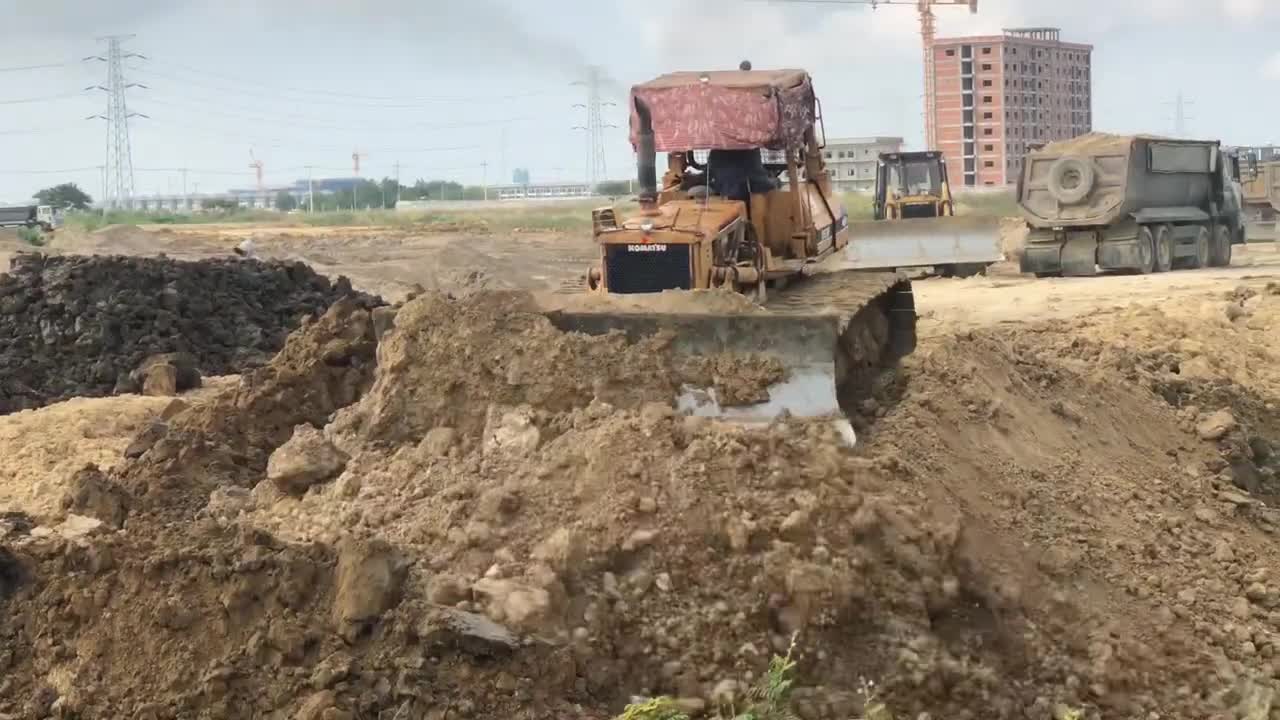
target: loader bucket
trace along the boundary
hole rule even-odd
[[[786,414],[798,418],[831,419],[850,446],[856,441],[853,430],[842,412],[838,398],[837,359],[841,323],[835,315],[815,315],[804,317],[781,315],[642,314],[551,311],[547,315],[560,330],[598,335],[621,331],[632,341],[667,332],[674,356],[709,357],[728,354],[775,358],[785,370],[784,378],[768,388],[768,401],[750,405],[726,405],[721,402],[714,387],[683,386],[675,400],[677,410],[699,416],[712,417],[748,424],[766,424]]]
[[[1246,223],[1246,242],[1272,242],[1280,240],[1280,235],[1277,234],[1277,225],[1276,221],[1252,220]]]
[[[842,266],[857,269],[887,269],[957,265],[987,265],[1004,260],[998,219],[985,217],[949,216],[945,217],[854,223],[850,225],[850,242],[845,248]]]

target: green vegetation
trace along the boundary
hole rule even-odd
[[[20,227],[17,232],[19,239],[26,244],[34,246],[44,246],[46,243],[43,232],[39,228],[27,227]]]
[[[960,193],[955,196],[956,210],[957,215],[988,217],[1018,217],[1019,213],[1016,198],[1012,192],[998,191],[1000,192],[968,192]],[[873,195],[861,193],[843,193],[841,197],[852,221],[870,220],[874,219]]]
[[[441,210],[403,211],[377,209],[356,211],[332,209],[323,211],[288,214],[272,210],[239,209],[207,211],[196,213],[149,213],[121,210],[69,214],[66,219],[66,225],[90,232],[112,225],[170,225],[244,223],[274,225],[284,228],[291,226],[335,227],[354,226],[371,226],[415,228],[427,231],[459,231],[504,233],[522,231],[575,232],[589,231],[591,227],[591,210],[609,202],[606,198],[538,204],[478,204],[473,209],[452,204]],[[634,211],[634,205],[618,201],[619,213]]]
[[[798,716],[791,711],[791,698],[795,685],[796,662],[794,658],[797,637],[793,636],[791,644],[785,657],[773,656],[766,672],[742,699],[744,706],[739,708],[736,700],[725,702],[716,708],[713,716],[722,720],[798,720]],[[679,702],[669,697],[660,697],[629,705],[613,720],[690,720],[690,716],[683,710]],[[863,715],[853,720],[893,720],[893,715],[885,704],[879,700],[873,683],[862,679],[860,693],[863,697]],[[1057,720],[1081,720],[1076,715]]]
[[[389,209],[350,210],[350,191],[344,194],[316,195],[316,212],[309,212],[305,200],[298,208],[301,212],[290,214],[275,210],[250,209],[211,203],[199,213],[147,213],[136,211],[79,212],[68,214],[66,223],[89,232],[110,225],[175,225],[221,223],[250,223],[267,225],[332,227],[355,226],[384,226],[432,230],[506,233],[519,231],[586,232],[591,229],[591,209],[612,203],[621,215],[635,212],[635,203],[624,192],[617,201],[602,198],[549,202],[476,203],[472,208],[465,203],[451,202],[436,210],[429,200],[422,210],[400,211]],[[1011,193],[966,193],[957,197],[957,214],[996,217],[1017,216],[1017,203]],[[866,194],[851,193],[840,196],[853,221],[869,220],[873,218],[872,197]],[[469,195],[471,190],[446,183],[423,183],[423,189],[448,195],[455,191]],[[292,197],[276,199],[282,208],[292,209]],[[383,190],[374,183],[369,183],[380,196]]]
[[[1003,191],[999,192],[982,192],[962,193],[956,196],[957,214],[990,217],[1019,217],[1020,213],[1016,197],[1013,191]]]
[[[728,701],[717,708],[717,717],[729,720],[796,720],[796,715],[790,711],[791,694],[794,689],[796,662],[793,658],[796,642],[794,636],[786,657],[773,656],[766,674],[745,695],[743,708],[738,708],[736,699]],[[617,720],[689,720],[689,716],[681,711],[679,705],[670,698],[655,698],[642,703],[629,705]]]
[[[86,210],[92,205],[92,198],[74,183],[65,183],[38,191],[34,196],[41,205],[49,205],[57,209],[65,209]]]

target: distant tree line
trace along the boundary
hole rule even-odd
[[[480,200],[497,195],[483,187],[442,180],[418,180],[412,185],[399,184],[394,178],[385,178],[380,181],[361,180],[351,189],[326,192],[316,191],[314,198],[314,210],[329,211],[359,209],[394,208],[398,200],[414,201],[431,200]],[[61,209],[87,210],[92,206],[93,198],[73,183],[65,183],[38,191],[35,196],[39,203]],[[304,193],[300,198],[287,191],[280,191],[275,198],[277,209],[284,211],[309,209],[310,204]],[[608,181],[597,184],[596,191],[599,195],[613,197],[629,195],[631,190],[629,181]],[[201,201],[201,209],[213,211],[229,211],[237,209],[240,205],[235,199],[208,198]]]

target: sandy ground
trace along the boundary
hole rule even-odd
[[[426,232],[390,227],[290,227],[231,224],[187,226],[115,227],[86,234],[63,230],[48,248],[48,252],[146,254],[195,259],[227,254],[242,239],[252,237],[261,256],[307,262],[328,275],[347,275],[358,288],[398,301],[415,288],[455,290],[462,287],[495,287],[546,290],[580,275],[595,260],[594,248],[587,234],[538,231],[504,235],[449,229]],[[1114,276],[1039,280],[1019,274],[1014,262],[994,266],[985,278],[920,280],[914,283],[923,335],[958,329],[1071,317],[1134,303],[1160,305],[1179,297],[1208,293],[1238,285],[1260,286],[1280,278],[1280,246],[1267,244],[1237,246],[1232,267],[1143,276]],[[8,256],[24,248],[13,233],[0,235],[0,267],[7,267]]]
[[[1241,285],[1256,287],[1280,280],[1280,245],[1256,244],[1236,248],[1232,266],[1227,268],[1183,271],[1154,275],[1122,275],[1081,278],[1037,279],[1019,274],[1015,265],[1003,264],[992,268],[988,276],[965,279],[928,279],[914,284],[918,310],[921,316],[920,331],[922,335],[948,333],[970,328],[1068,318],[1131,305],[1165,306],[1182,298],[1211,295]]]
[[[163,254],[184,260],[228,255],[241,240],[252,237],[256,251],[261,257],[302,261],[331,276],[346,275],[359,288],[397,302],[418,285],[426,289],[479,285],[541,289],[557,286],[564,278],[582,274],[591,262],[593,247],[589,237],[553,232],[520,232],[507,236],[462,230],[416,232],[402,228],[369,227],[315,228],[235,224],[223,225],[133,227],[120,225],[85,234],[70,230],[60,232],[48,251],[85,254]],[[7,255],[22,248],[18,242],[0,237],[0,261],[7,267]]]

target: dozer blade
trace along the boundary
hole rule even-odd
[[[1249,221],[1246,225],[1246,242],[1272,242],[1280,240],[1280,235],[1277,234],[1277,223],[1274,221]]]
[[[850,224],[850,241],[845,249],[842,266],[854,269],[888,269],[958,265],[987,265],[1004,260],[998,218],[956,216],[949,217],[863,222]]]
[[[841,330],[839,317],[833,315],[795,316],[787,315],[636,314],[553,311],[546,314],[560,330],[598,335],[622,331],[632,342],[661,333],[669,333],[671,350],[679,361],[682,357],[707,358],[726,355],[774,358],[784,367],[783,379],[767,388],[768,399],[752,405],[723,404],[715,387],[684,386],[675,400],[678,410],[700,416],[713,417],[750,424],[769,423],[786,413],[797,418],[830,418],[848,443],[853,444],[855,437],[847,419],[842,414],[837,393],[837,356]]]

